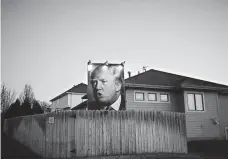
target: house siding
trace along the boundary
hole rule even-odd
[[[219,116],[220,128],[221,138],[223,139],[227,138],[225,136],[225,127],[228,127],[228,94],[220,94],[218,95],[219,105]]]
[[[66,95],[52,102],[51,106],[51,110],[54,111],[55,111],[56,108],[60,109],[63,108],[69,107],[68,104],[68,95]]]
[[[213,118],[218,118],[218,108],[217,97],[217,93],[213,92],[204,92],[188,91],[184,91],[185,106],[186,120],[187,136],[189,140],[193,140],[195,139],[199,140],[208,139],[217,139],[221,136],[220,135],[219,125],[215,125],[212,121]],[[204,111],[188,111],[187,98],[187,93],[203,93],[204,107]]]
[[[74,107],[82,102],[82,99],[81,98],[86,94],[80,94],[70,93],[68,94],[69,98],[68,99],[68,103],[71,108]]]
[[[152,110],[165,111],[169,111],[178,112],[177,102],[178,102],[176,94],[174,92],[164,91],[146,90],[131,89],[127,89],[126,92],[126,109],[129,110]],[[139,92],[150,93],[148,92],[159,93],[157,94],[158,96],[160,92],[161,93],[169,93],[169,97],[170,101],[168,102],[155,102],[157,103],[149,102],[139,102],[134,101],[134,94],[135,92]],[[146,93],[145,96],[146,97],[147,97]],[[157,97],[159,100],[159,96]]]

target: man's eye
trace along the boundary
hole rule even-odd
[[[102,83],[106,83],[108,81],[102,81]]]
[[[95,81],[92,80],[91,83],[93,85],[95,85]]]

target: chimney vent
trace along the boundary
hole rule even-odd
[[[128,73],[129,79],[131,76],[131,72],[129,70]]]

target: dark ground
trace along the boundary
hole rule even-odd
[[[228,158],[228,141],[218,141],[214,140],[216,141],[205,141],[189,142],[188,145],[188,154],[162,153],[145,154],[137,155],[127,155],[109,156],[89,157],[85,157],[83,158],[96,159],[115,159],[119,158],[124,159],[152,159],[159,158],[157,159],[163,158],[161,159],[172,158],[170,159],[179,158],[183,159],[202,158],[214,158],[212,159],[221,158]],[[1,158],[6,159],[41,159],[42,157],[38,155],[33,152],[27,147],[12,139],[3,133],[2,132],[1,143]]]
[[[10,138],[5,134],[3,133],[1,133],[1,158],[4,159],[38,159],[43,158],[33,152],[27,147],[21,144],[17,141]]]

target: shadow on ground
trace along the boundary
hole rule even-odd
[[[39,159],[43,158],[32,151],[27,147],[21,144],[17,141],[9,137],[4,133],[1,133],[1,158],[4,159]]]
[[[228,158],[228,141],[226,140],[205,140],[203,141],[192,141],[188,142],[188,151],[189,153],[193,153],[198,155],[203,158],[217,159],[224,158]]]

